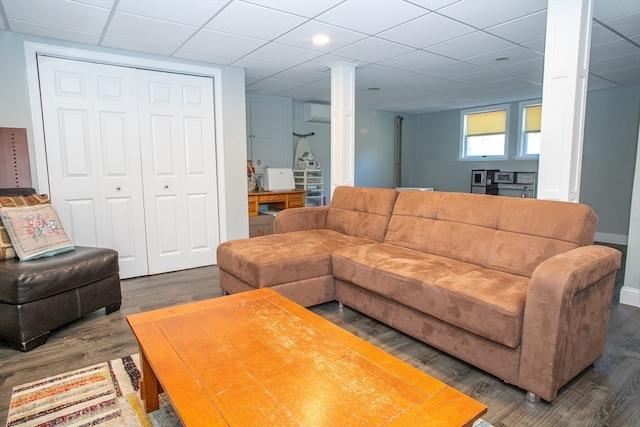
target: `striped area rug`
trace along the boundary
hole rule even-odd
[[[13,388],[6,427],[93,426],[127,426],[172,427],[180,425],[179,419],[161,394],[161,408],[146,416],[138,391],[140,375],[138,354],[117,359],[19,386]]]

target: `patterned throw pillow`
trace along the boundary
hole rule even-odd
[[[69,251],[74,250],[74,246],[64,231],[57,213],[51,204],[23,207],[6,207],[0,208],[0,218],[5,227],[20,261],[26,261],[38,258],[50,256]]]
[[[50,200],[48,194],[40,194],[42,195],[18,196],[0,196],[0,207],[23,207],[44,204],[49,204]],[[0,222],[0,260],[16,258],[16,254],[9,237],[1,221]]]

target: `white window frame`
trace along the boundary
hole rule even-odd
[[[526,154],[525,151],[526,146],[525,141],[526,134],[525,129],[525,108],[533,106],[542,105],[542,99],[535,99],[533,100],[523,101],[519,103],[518,110],[519,108],[518,129],[519,133],[517,150],[517,159],[528,160],[535,160],[539,159],[539,154]]]
[[[484,106],[461,110],[460,143],[459,160],[485,161],[486,160],[506,160],[508,159],[510,108],[510,104],[500,104],[498,105]],[[502,110],[506,111],[505,136],[503,150],[503,155],[492,155],[470,156],[466,155],[467,151],[466,118],[469,114],[497,111]]]

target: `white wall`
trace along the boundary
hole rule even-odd
[[[221,92],[214,95],[220,98],[221,111],[216,111],[216,126],[220,128],[221,141],[216,141],[217,151],[223,158],[218,161],[223,167],[218,178],[221,185],[221,237],[228,239],[248,236],[248,220],[246,216],[246,187],[245,179],[246,139],[244,81],[244,69],[221,66],[134,53],[126,51],[102,48],[30,36],[0,30],[0,127],[27,128],[32,175],[32,181],[37,188],[37,182],[42,182],[42,175],[47,171],[38,171],[35,159],[43,154],[36,152],[36,146],[45,147],[42,142],[34,143],[35,135],[42,135],[42,130],[34,129],[29,93],[27,62],[25,58],[25,42],[30,42],[73,49],[79,49],[111,55],[120,55],[142,61],[160,61],[168,63],[170,68],[180,68],[180,65],[206,67],[217,70],[221,76]]]
[[[355,185],[366,187],[395,188],[395,125],[397,113],[364,109],[357,109],[355,123]],[[294,101],[294,119],[293,124],[294,132],[300,134],[315,133],[307,139],[311,144],[315,158],[319,160],[324,173],[327,205],[330,201],[330,190],[331,152],[331,131],[330,124],[307,122],[303,120],[303,103]],[[416,116],[409,114],[400,114],[403,118],[403,185],[410,181],[410,177],[413,172],[415,155],[416,140],[415,136]],[[294,148],[298,138],[294,137]]]

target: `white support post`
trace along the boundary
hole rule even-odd
[[[538,198],[545,199],[579,202],[585,112],[587,92],[588,70],[592,21],[592,0],[548,0],[543,86],[541,136],[541,146],[539,162]]]
[[[357,64],[341,62],[330,67],[331,71],[331,193],[338,186],[342,185],[353,186],[355,179],[355,71]]]

